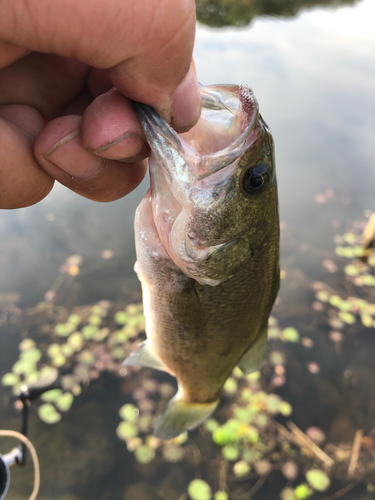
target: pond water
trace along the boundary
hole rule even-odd
[[[281,325],[296,327],[304,342],[282,347],[286,358],[286,381],[276,392],[293,406],[292,421],[305,431],[310,425],[322,428],[331,443],[351,443],[358,428],[368,436],[375,427],[375,328],[356,324],[344,328],[345,342],[333,343],[329,336],[331,313],[314,299],[313,283],[322,282],[343,296],[356,296],[375,302],[371,288],[358,290],[345,276],[342,268],[350,262],[335,254],[335,246],[342,244],[336,236],[361,230],[370,210],[375,210],[375,59],[374,1],[370,0],[339,2],[275,2],[264,0],[252,2],[226,0],[215,6],[213,2],[198,2],[200,20],[210,25],[198,24],[195,51],[196,70],[202,83],[249,83],[258,99],[262,115],[272,130],[275,139],[281,222],[281,263],[283,277],[279,300],[274,312]],[[61,186],[56,186],[47,198],[32,208],[0,212],[0,377],[10,371],[18,356],[18,343],[33,332],[28,321],[7,321],[16,310],[35,307],[56,284],[60,268],[71,254],[83,256],[80,273],[58,289],[60,304],[69,307],[108,300],[122,307],[127,303],[140,301],[140,287],[133,270],[135,258],[133,227],[133,214],[147,188],[147,178],[138,189],[124,199],[105,205],[80,198]],[[156,499],[185,500],[187,483],[196,477],[202,477],[217,491],[216,454],[203,444],[199,430],[192,433],[193,444],[208,461],[188,460],[174,463],[158,459],[147,465],[138,463],[115,432],[119,423],[118,408],[133,401],[126,379],[105,373],[83,389],[70,411],[54,426],[39,421],[36,410],[31,413],[30,437],[39,452],[42,474],[41,499],[79,500],[152,500]],[[20,418],[12,407],[9,387],[0,387],[0,428],[18,429]],[[32,468],[15,469],[9,499],[23,498],[30,491]],[[253,498],[276,499],[287,480],[271,474]],[[375,494],[371,486],[375,481],[368,477],[339,496],[343,499],[368,500]],[[331,496],[351,482],[339,477],[333,482]],[[228,498],[248,499],[248,486]],[[314,493],[310,498],[328,498],[328,494]],[[146,375],[166,380],[148,371]],[[1,441],[0,453],[7,452]]]

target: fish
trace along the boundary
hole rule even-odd
[[[152,107],[136,102],[134,106],[151,149],[149,160],[150,187],[136,211],[135,230],[137,260],[135,270],[141,282],[144,306],[146,339],[123,363],[129,366],[138,365],[164,371],[177,378],[178,390],[155,422],[154,436],[163,439],[170,439],[198,426],[214,412],[220,401],[221,390],[236,364],[246,374],[259,370],[266,348],[268,318],[277,295],[280,280],[279,257],[279,221],[273,138],[259,111],[258,103],[250,87],[243,85],[223,85],[201,86],[202,112],[198,123],[188,132],[178,135]]]

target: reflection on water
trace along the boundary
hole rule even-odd
[[[301,10],[317,6],[328,7],[336,7],[342,5],[352,5],[359,0],[196,0],[197,12],[197,19],[201,23],[211,27],[218,27],[233,26],[242,27],[247,25],[256,17],[265,15],[289,17],[297,15]]]
[[[369,323],[371,314],[356,314],[356,323],[341,327],[329,321],[347,308],[347,298],[352,296],[374,302],[370,285],[359,288],[344,277],[343,270],[350,257],[335,254],[335,247],[351,246],[348,241],[334,242],[334,235],[359,233],[366,209],[374,210],[375,156],[373,141],[375,126],[375,33],[373,27],[374,5],[372,0],[367,0],[331,9],[319,8],[303,11],[295,18],[258,18],[246,29],[214,30],[202,25],[198,28],[195,57],[201,83],[246,82],[252,86],[260,104],[260,108],[275,137],[282,227],[282,268],[284,272],[279,302],[274,313],[282,327],[293,326],[299,331],[301,342],[276,348],[284,355],[285,383],[275,391],[294,408],[290,418],[304,431],[311,425],[323,429],[329,441],[350,455],[352,438],[359,429],[369,436],[362,451],[371,450],[371,430],[375,425],[374,328]],[[20,308],[33,306],[42,300],[46,291],[56,290],[56,299],[66,307],[106,300],[121,304],[139,301],[139,285],[132,269],[134,261],[133,213],[147,186],[147,182],[126,199],[107,205],[98,204],[79,198],[62,187],[55,189],[46,200],[34,207],[0,214],[0,300],[0,376],[9,371],[19,356],[17,345],[27,335],[41,339],[46,326],[24,313],[23,322],[13,321]],[[184,493],[190,480],[200,476],[208,480],[215,492],[219,487],[220,449],[206,444],[199,431],[193,432],[187,459],[182,462],[162,462],[159,457],[148,465],[139,464],[114,433],[121,420],[117,409],[133,401],[135,387],[126,379],[107,374],[83,389],[70,411],[53,427],[39,421],[36,410],[32,409],[30,434],[40,454],[43,486],[40,498],[118,500],[185,499]],[[0,387],[0,427],[17,429],[19,422],[10,404],[9,389]],[[274,500],[286,482],[279,472],[273,472],[254,498]],[[14,470],[13,500],[29,493],[31,468]],[[72,253],[84,256],[78,275],[68,273],[62,283],[58,282],[59,269]],[[341,497],[346,500],[370,500],[374,494],[362,483]],[[243,482],[231,478],[230,488],[240,494],[254,486],[255,477]],[[347,485],[344,468],[340,480],[333,481],[331,495]],[[325,282],[328,288],[312,289],[313,282]],[[10,293],[21,294],[18,303],[11,297]],[[266,364],[264,380],[271,378]],[[196,460],[202,453],[204,467]],[[328,293],[331,306],[319,299],[327,298]],[[327,498],[317,493],[313,498]]]

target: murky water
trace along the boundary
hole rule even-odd
[[[311,350],[299,345],[288,349],[287,384],[278,391],[294,408],[293,421],[303,429],[311,425],[322,427],[333,442],[351,441],[358,427],[369,433],[375,425],[374,328],[358,329],[358,335],[339,351],[326,335],[329,329],[310,306],[314,299],[310,281],[324,281],[337,290],[346,289],[342,273],[328,274],[321,261],[334,257],[333,235],[344,233],[354,220],[365,220],[364,209],[374,210],[375,166],[375,32],[373,24],[375,9],[373,0],[320,6],[309,2],[297,13],[298,2],[277,11],[274,3],[258,0],[255,14],[249,14],[250,26],[216,28],[198,25],[195,58],[201,83],[249,83],[257,96],[261,112],[275,137],[282,231],[282,267],[286,272],[275,313],[284,326],[292,325],[315,342]],[[84,264],[67,300],[78,305],[106,299],[119,303],[139,300],[139,285],[132,269],[135,258],[132,215],[147,187],[147,179],[136,191],[124,199],[104,206],[81,198],[59,186],[38,206],[0,214],[0,294],[20,293],[19,307],[33,307],[53,285],[66,258],[73,254],[83,255]],[[121,381],[113,376],[105,375],[85,389],[63,420],[54,426],[41,423],[33,411],[30,435],[40,455],[42,474],[41,498],[58,498],[62,500],[94,499],[171,500],[185,499],[186,484],[197,474],[205,474],[192,463],[140,465],[114,434],[119,421],[118,408],[131,399]],[[8,371],[18,357],[17,346],[23,333],[17,325],[0,326],[0,375]],[[18,428],[18,417],[11,406],[8,388],[0,387],[0,428]],[[31,484],[31,468],[14,470],[11,499],[23,498]],[[218,25],[231,10],[223,1],[217,12],[201,2],[201,10],[209,23]],[[269,480],[254,497],[260,499],[277,498],[281,483]],[[372,498],[363,485],[340,498],[356,500]],[[314,375],[305,368],[312,359],[320,365],[320,374]],[[245,24],[245,14],[234,12],[230,21],[238,25]],[[110,260],[102,257],[105,249],[114,252]],[[0,442],[0,453],[6,452]]]

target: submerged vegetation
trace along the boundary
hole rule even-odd
[[[186,482],[186,492],[181,491],[181,499],[210,500],[247,499],[253,497],[268,479],[278,474],[282,500],[294,500],[312,498],[324,491],[330,492],[338,480],[351,481],[346,488],[353,488],[363,480],[371,493],[375,488],[375,432],[358,429],[352,442],[330,442],[324,431],[315,425],[303,430],[294,423],[293,407],[278,394],[288,385],[288,372],[292,370],[290,349],[310,349],[315,341],[291,326],[281,326],[283,320],[274,314],[269,321],[269,346],[261,371],[245,376],[237,366],[224,386],[222,403],[212,417],[191,434],[185,433],[170,441],[163,441],[151,435],[155,418],[175,390],[166,375],[144,369],[124,367],[122,361],[144,337],[144,321],[141,304],[129,304],[121,309],[106,300],[91,306],[68,308],[54,304],[55,293],[47,292],[46,300],[31,310],[24,311],[7,305],[6,321],[28,323],[29,331],[19,343],[19,356],[10,371],[2,376],[2,384],[17,390],[22,383],[35,381],[55,366],[61,371],[63,388],[51,390],[43,395],[38,411],[40,419],[49,424],[57,424],[89,383],[98,379],[105,370],[130,381],[128,397],[133,399],[120,407],[116,434],[141,466],[184,463],[196,470],[196,478]],[[347,337],[375,326],[375,298],[373,294],[375,283],[375,257],[370,256],[367,265],[357,259],[363,256],[361,234],[364,224],[357,222],[345,234],[335,236],[335,258],[322,260],[328,282],[310,282],[313,297],[311,310],[317,326],[326,325],[327,337],[339,355]],[[67,260],[61,271],[70,276],[78,276],[81,263],[76,256]],[[339,293],[331,287],[329,277],[342,272],[345,277],[345,285]],[[322,369],[317,362],[311,360],[305,366],[306,373],[316,377]],[[288,280],[288,271],[282,270],[282,278]]]

